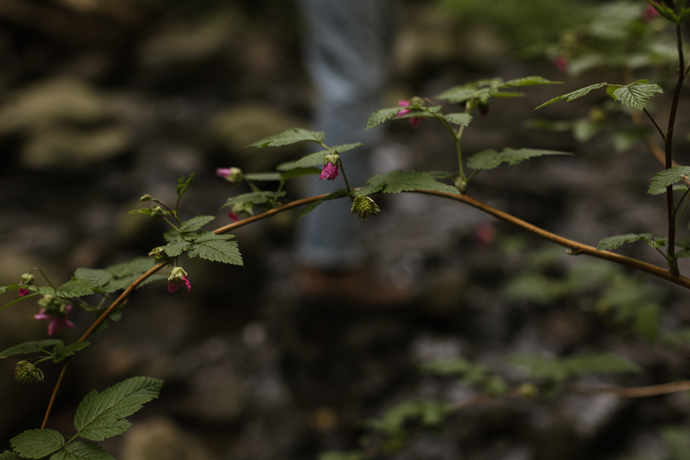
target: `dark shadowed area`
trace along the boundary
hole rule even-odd
[[[131,418],[131,430],[101,445],[119,460],[358,460],[364,457],[326,451],[354,451],[367,442],[375,459],[419,460],[682,460],[687,458],[690,403],[685,392],[633,400],[570,392],[501,398],[527,375],[505,357],[517,353],[565,357],[590,353],[615,353],[640,366],[642,373],[585,375],[578,384],[633,387],[688,379],[688,294],[670,284],[593,258],[567,255],[564,249],[455,201],[412,193],[375,197],[382,212],[362,224],[372,271],[394,284],[413,286],[408,300],[390,307],[363,306],[339,297],[305,298],[294,281],[297,209],[234,231],[244,262],[244,267],[184,259],[193,290],[169,293],[163,280],[135,291],[117,322],[111,321],[71,363],[48,427],[71,433],[75,407],[85,395],[135,375],[164,379],[162,395]],[[303,143],[275,149],[246,149],[247,144],[293,127],[311,128],[316,97],[302,60],[303,22],[295,2],[279,0],[1,0],[0,17],[0,286],[17,283],[21,274],[39,266],[56,286],[68,281],[78,267],[101,268],[142,256],[163,243],[164,221],[129,212],[146,192],[174,205],[177,179],[194,171],[195,180],[182,203],[182,216],[215,215],[209,229],[231,223],[224,201],[247,190],[230,186],[214,173],[217,167],[239,166],[244,172],[262,172],[307,153]],[[536,74],[565,84],[525,88],[522,98],[492,99],[487,116],[476,116],[463,137],[464,153],[524,147],[572,152],[574,156],[543,157],[481,173],[472,181],[470,195],[554,233],[594,246],[604,237],[627,233],[666,234],[665,197],[646,195],[650,177],[663,168],[636,137],[611,129],[629,122],[630,111],[620,109],[604,121],[598,107],[610,99],[605,92],[535,111],[542,102],[593,83],[625,79],[619,70],[559,69],[554,63],[566,29],[593,20],[591,6],[618,2],[412,0],[398,3],[394,74],[384,97],[384,108],[415,96],[432,97],[455,85],[499,76],[507,80]],[[456,158],[452,139],[431,119],[414,128],[403,119],[379,126],[384,138],[372,155],[377,173],[398,169],[425,171],[454,170]],[[45,382],[21,384],[12,379],[16,359],[0,359],[0,453],[20,431],[39,427],[60,367],[45,365]],[[0,310],[0,349],[47,337],[46,322],[32,319],[39,309],[34,299]],[[382,431],[372,432],[363,421],[378,417],[399,404],[416,400],[466,404],[438,422],[420,417],[380,419]],[[655,114],[668,111],[674,76],[633,66],[637,78],[655,79],[666,91],[653,98]],[[679,164],[689,161],[688,107],[680,109],[675,147]],[[70,316],[76,328],[57,331],[55,337],[73,343],[94,320],[95,314],[77,310]],[[424,362],[463,360],[485,366],[471,372],[419,371]],[[618,251],[663,266],[663,257],[641,241]],[[307,177],[287,185],[289,199],[303,198]],[[472,401],[482,393],[498,396],[494,402]],[[2,294],[1,306],[17,298],[14,291]],[[625,10],[641,16],[645,1]]]

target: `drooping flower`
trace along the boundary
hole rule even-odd
[[[554,67],[559,71],[564,73],[567,72],[569,63],[567,59],[563,56],[558,55],[554,58],[552,62],[553,62]]]
[[[423,118],[413,117],[409,119],[409,121],[412,126],[416,128],[422,119]],[[401,116],[409,113],[412,111],[410,108],[406,108],[397,112],[397,116]],[[400,107],[409,107],[411,103],[410,101],[405,100],[401,100],[398,102]]]
[[[650,4],[649,3],[643,13],[643,18],[645,21],[649,21],[653,19],[658,16],[659,16],[659,12]]]
[[[319,180],[323,180],[324,179],[333,181],[336,177],[339,178],[339,167],[340,157],[337,151],[333,151],[333,153],[328,154],[324,156],[324,164]]]
[[[333,163],[327,162],[324,166],[320,175],[319,180],[329,180],[333,181],[337,176],[339,179],[339,170],[338,165]]]
[[[493,225],[486,223],[478,226],[475,231],[475,237],[478,243],[482,246],[486,246],[490,245],[493,241],[495,237],[495,230]]]
[[[25,273],[21,275],[21,284],[28,285],[30,286],[34,283],[35,279],[34,275],[30,273]],[[28,296],[30,293],[29,289],[25,288],[20,288],[18,291],[19,298],[20,297]]]
[[[240,220],[237,214],[232,211],[229,211],[228,213],[228,217],[234,222],[238,222]]]
[[[351,213],[358,215],[363,223],[371,216],[381,211],[380,209],[373,199],[367,196],[356,196],[351,209]]]
[[[172,268],[168,277],[168,291],[172,293],[176,292],[180,286],[184,285],[186,287],[187,291],[191,291],[191,285],[187,277],[187,272],[181,267],[177,266]]]
[[[51,336],[58,330],[62,328],[74,328],[74,324],[66,317],[72,309],[72,305],[60,303],[51,296],[46,296],[41,300],[46,300],[47,297],[51,297],[45,302],[39,301],[39,305],[46,306],[46,308],[41,309],[38,314],[34,315],[34,318],[38,320],[49,320],[48,331],[49,336]]]
[[[216,175],[225,179],[228,183],[234,184],[242,182],[243,178],[243,174],[241,169],[236,167],[231,167],[227,168],[216,168]]]

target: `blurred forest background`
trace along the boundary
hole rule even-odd
[[[120,322],[112,323],[71,365],[50,425],[69,431],[74,409],[84,395],[136,374],[165,379],[162,396],[137,415],[129,433],[104,444],[111,454],[123,460],[307,460],[329,450],[354,450],[364,430],[360,422],[404,401],[429,398],[455,403],[478,394],[476,386],[419,372],[419,366],[428,360],[460,357],[485,364],[512,383],[525,375],[505,362],[505,355],[518,351],[554,356],[601,351],[620,353],[646,371],[626,378],[590,377],[589,383],[633,386],[688,379],[686,325],[690,320],[685,294],[667,284],[605,264],[573,256],[469,208],[429,197],[410,195],[382,199],[382,212],[365,224],[374,268],[394,280],[415,283],[418,293],[408,305],[386,309],[364,309],[336,300],[330,306],[302,300],[292,283],[292,246],[297,213],[286,213],[236,232],[245,267],[184,262],[194,289],[172,295],[158,282],[133,295]],[[282,0],[1,0],[0,5],[0,285],[10,285],[33,266],[41,267],[57,285],[67,281],[77,267],[99,268],[141,256],[161,244],[162,223],[127,213],[145,192],[173,203],[177,178],[194,171],[196,180],[183,203],[183,215],[216,214],[215,224],[230,223],[221,205],[237,191],[214,175],[215,168],[233,166],[257,173],[304,153],[302,145],[268,151],[244,150],[248,143],[295,126],[310,127],[315,95],[301,62],[302,23],[295,2]],[[394,75],[384,107],[415,95],[431,97],[453,86],[481,78],[538,75],[566,84],[526,90],[526,98],[493,101],[488,116],[475,119],[463,140],[468,155],[487,148],[544,148],[574,152],[574,157],[543,158],[479,175],[471,193],[491,204],[563,236],[594,245],[603,237],[630,232],[665,232],[664,198],[645,195],[650,176],[662,168],[633,135],[607,129],[628,119],[624,111],[604,120],[594,107],[608,98],[603,94],[533,112],[535,107],[553,97],[599,81],[622,82],[622,73],[582,62],[565,73],[554,65],[567,30],[594,25],[600,6],[620,6],[620,2],[476,0],[399,1]],[[690,402],[684,393],[638,400],[564,394],[555,398],[511,399],[460,412],[432,431],[413,428],[404,448],[389,458],[436,460],[688,459]],[[385,124],[385,138],[374,157],[378,173],[397,168],[424,170],[453,169],[453,144],[436,124],[426,121],[415,131],[405,122]],[[0,361],[0,452],[12,436],[40,424],[57,372],[47,369],[45,383],[21,385],[12,379],[13,362]],[[0,312],[0,349],[46,336],[46,323],[32,320],[39,307],[27,301]],[[689,113],[681,109],[676,160],[687,165]],[[66,341],[76,340],[94,318],[80,311],[73,319],[77,328],[58,333]],[[621,251],[663,265],[661,258],[645,245],[633,245]],[[650,74],[640,65],[637,78],[658,77],[662,86],[673,81],[673,67]],[[621,9],[641,17],[647,2],[638,1]],[[668,92],[653,99],[660,114],[668,107]],[[299,182],[289,190],[294,198],[302,196]]]

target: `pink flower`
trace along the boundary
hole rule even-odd
[[[330,162],[326,162],[321,172],[319,180],[323,180],[324,179],[332,181],[337,177],[339,178],[339,170],[338,165]]]
[[[242,182],[243,178],[243,174],[241,169],[234,167],[227,168],[216,168],[216,175],[223,178],[228,182],[232,184],[238,183]]]
[[[645,21],[649,21],[653,19],[658,16],[659,16],[659,12],[650,4],[648,4],[644,12],[643,13],[643,18]]]
[[[409,119],[409,121],[412,126],[416,128],[422,119],[422,118],[413,117]],[[408,108],[401,110],[397,112],[397,116],[401,116],[410,113],[412,110]],[[400,100],[399,102],[399,106],[404,107],[409,107],[410,105],[410,101],[404,100]]]
[[[556,56],[552,61],[555,68],[559,71],[564,73],[567,72],[568,68],[568,62],[566,58],[562,56]]]
[[[24,288],[20,288],[18,291],[19,298],[20,297],[28,296],[30,293],[30,291],[28,289]]]
[[[168,291],[172,293],[176,292],[182,284],[186,287],[187,291],[191,291],[191,285],[186,275],[187,275],[186,271],[182,268],[177,266],[172,268],[168,278]]]
[[[234,211],[229,211],[231,212],[228,212],[228,216],[233,222],[237,222],[240,220],[236,213],[232,212]]]
[[[494,239],[495,235],[495,231],[494,227],[490,224],[483,224],[478,226],[475,232],[475,237],[478,243],[482,246],[488,246]]]
[[[38,314],[34,315],[34,318],[38,320],[50,320],[48,327],[48,333],[50,337],[58,330],[62,328],[74,328],[74,324],[66,317],[68,313],[73,309],[72,305],[66,305],[64,309],[65,310],[64,314],[56,311],[51,314],[46,313],[46,309],[41,309]]]

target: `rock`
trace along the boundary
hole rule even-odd
[[[33,169],[45,169],[59,167],[70,169],[80,169],[113,157],[124,152],[131,142],[132,134],[130,129],[113,118],[108,102],[108,98],[83,80],[66,77],[57,77],[40,82],[16,92],[11,98],[11,102],[0,110],[0,134],[9,134],[20,135],[27,139],[20,151],[20,162],[26,167]]]
[[[129,460],[209,460],[213,458],[204,445],[195,437],[184,431],[171,420],[164,417],[153,417],[144,422],[136,423],[125,435],[120,457]]]
[[[252,171],[258,171],[272,160],[276,160],[276,155],[284,157],[287,162],[287,155],[304,151],[304,146],[300,143],[287,146],[276,149],[265,149],[259,157],[256,149],[245,150],[246,146],[267,136],[279,133],[294,127],[307,127],[307,122],[291,114],[286,113],[269,105],[248,103],[230,107],[216,116],[211,125],[211,136],[228,150],[253,156],[252,160],[260,164],[251,166],[258,168]]]

